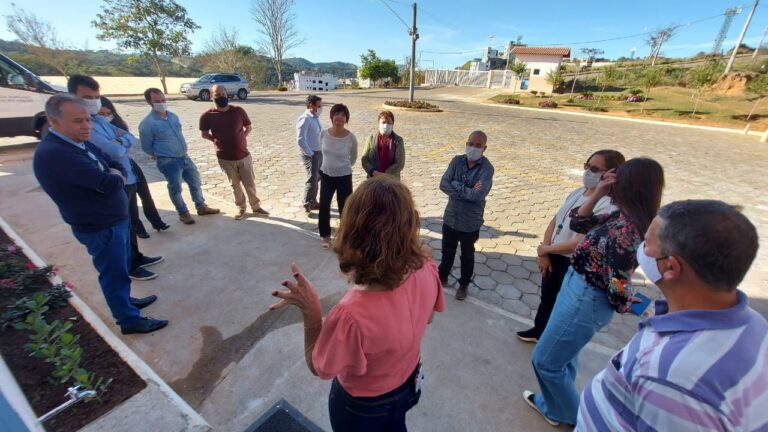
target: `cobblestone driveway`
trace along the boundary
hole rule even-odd
[[[667,183],[664,202],[687,198],[715,198],[744,205],[746,214],[759,227],[762,247],[755,266],[742,287],[754,298],[753,306],[768,315],[768,163],[768,146],[751,137],[730,134],[494,106],[463,101],[462,89],[440,89],[418,92],[417,97],[435,101],[446,111],[441,113],[396,112],[395,131],[404,137],[408,154],[402,180],[411,187],[423,219],[423,232],[439,261],[442,213],[448,198],[438,190],[438,183],[452,156],[462,152],[469,131],[482,128],[489,136],[487,156],[497,168],[486,211],[486,222],[477,245],[475,278],[469,294],[512,313],[531,318],[537,306],[540,277],[535,260],[535,250],[547,225],[567,193],[580,185],[581,166],[591,152],[605,147],[619,150],[628,157],[651,156],[665,167]],[[317,222],[305,216],[300,204],[304,176],[294,138],[294,122],[304,109],[304,94],[261,93],[237,103],[245,108],[254,124],[249,143],[256,174],[259,198],[273,217],[316,232]],[[199,114],[209,106],[205,103],[178,99],[168,104],[181,119],[191,155],[202,175],[205,192],[231,202],[233,198],[225,176],[219,169],[211,143],[202,139],[197,129]],[[349,126],[362,146],[366,137],[376,129],[376,117],[384,100],[407,97],[403,91],[376,92],[323,94],[326,114],[333,103],[345,103],[352,113]],[[636,317],[619,315],[594,341],[615,348],[622,346],[636,330]],[[124,101],[117,106],[134,131],[149,108],[141,101]],[[139,150],[134,157],[150,172],[160,176],[152,162]],[[357,165],[354,176],[354,185],[364,180],[364,171]],[[657,295],[656,287],[642,287],[648,294]],[[644,286],[639,274],[636,282]],[[324,127],[331,123],[323,118]]]

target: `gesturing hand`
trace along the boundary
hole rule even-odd
[[[596,188],[595,193],[598,197],[602,197],[607,195],[610,191],[613,185],[616,181],[616,169],[612,169],[603,174],[601,179]]]
[[[296,263],[292,263],[291,267],[295,281],[284,280],[281,284],[289,290],[287,291],[280,291],[276,290],[272,292],[272,295],[283,300],[269,307],[270,310],[276,310],[288,305],[296,305],[305,314],[312,312],[317,312],[321,309],[318,295],[314,286],[301,272]]]

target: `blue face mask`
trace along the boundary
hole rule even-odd
[[[466,155],[468,159],[469,160],[475,162],[479,160],[482,156],[483,152],[483,148],[476,148],[468,145],[467,147],[466,145]]]

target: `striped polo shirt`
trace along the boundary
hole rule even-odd
[[[611,359],[605,370],[599,373],[585,389],[582,395],[576,431],[768,431],[768,321],[747,305],[747,296],[738,290],[738,304],[730,308],[718,310],[691,310],[669,313],[666,301],[656,301],[656,315],[641,322],[638,332],[628,344]]]

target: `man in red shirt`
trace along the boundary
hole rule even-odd
[[[244,218],[246,213],[246,197],[243,191],[244,187],[253,212],[258,216],[269,216],[268,212],[261,208],[259,198],[257,197],[251,156],[247,148],[246,136],[251,132],[251,123],[244,109],[237,106],[229,105],[229,98],[226,90],[223,86],[215,85],[210,89],[213,96],[214,107],[201,114],[199,125],[203,138],[209,140],[214,143],[219,164],[227,176],[233,189],[236,204],[239,209],[235,219],[240,220]]]

